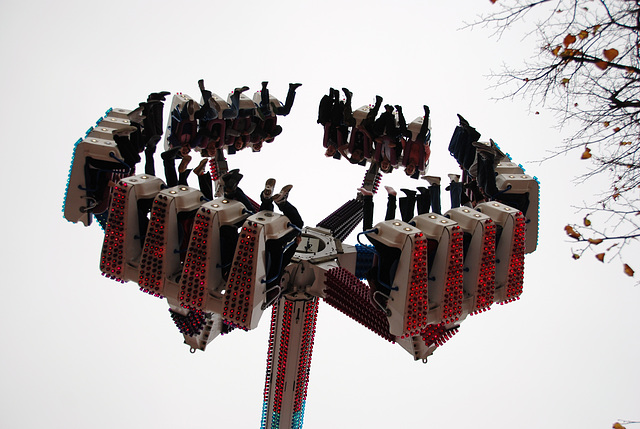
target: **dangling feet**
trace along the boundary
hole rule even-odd
[[[364,196],[373,196],[373,192],[372,192],[365,188],[357,188],[358,192]]]
[[[193,100],[188,100],[186,106],[187,113],[190,121],[194,121],[195,119],[195,113],[200,110],[200,105],[196,102]]]
[[[162,153],[161,154],[161,158],[166,161],[173,159],[175,159],[176,155],[181,151],[182,147],[180,146],[176,146]]]
[[[421,178],[427,181],[431,186],[436,185],[440,185],[441,178],[436,176],[422,176]]]
[[[289,89],[294,91],[299,87],[303,85],[300,83],[290,83],[289,85]]]
[[[180,164],[179,163],[178,172],[180,173],[184,173],[186,170],[188,165],[192,158],[190,155],[186,154],[185,153],[182,157],[182,160]]]
[[[148,95],[147,101],[165,101],[166,96],[171,94],[171,93],[166,91],[162,91],[158,93],[152,93]]]
[[[203,158],[198,165],[192,172],[198,176],[205,174],[205,170],[207,163],[208,159],[207,158]]]
[[[234,89],[234,93],[242,93],[250,89],[249,88],[248,86],[244,86],[242,87],[238,87]]]
[[[414,198],[416,197],[417,193],[418,192],[414,190],[406,189],[402,188],[401,191],[405,193],[407,197],[415,199]]]
[[[224,184],[224,192],[225,196],[234,194],[237,188],[239,181],[244,177],[239,171],[239,169],[234,169],[221,176]]]
[[[397,196],[397,193],[394,188],[393,188],[389,186],[385,186],[385,190],[387,191],[388,195],[395,196]]]
[[[277,194],[272,197],[273,202],[278,205],[279,205],[287,201],[288,195],[290,190],[292,189],[293,185],[286,185],[281,189],[280,193]]]
[[[448,176],[451,182],[459,182],[460,180],[460,175],[456,174],[448,174]]]
[[[274,178],[270,178],[265,182],[265,187],[260,196],[262,201],[263,200],[269,200],[272,198],[273,192],[274,186],[275,188],[276,181]]]
[[[124,137],[129,137],[129,135],[139,130],[138,129],[138,128],[134,126],[125,126],[125,127],[113,130],[112,132],[113,136]]]

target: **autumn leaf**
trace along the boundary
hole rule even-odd
[[[539,115],[540,113],[541,112],[537,111],[536,110],[535,115]]]
[[[575,239],[579,239],[581,237],[579,233],[574,230],[570,225],[566,225],[564,229],[569,236]]]
[[[612,197],[615,201],[616,200],[620,197],[621,194],[617,192],[613,194]]]
[[[570,81],[570,79],[568,78],[563,78],[560,83],[563,85],[565,85],[569,83]]]
[[[603,54],[605,58],[609,61],[612,61],[617,57],[619,53],[617,50],[612,48],[613,49],[607,49],[603,51]]]
[[[551,51],[554,56],[558,56],[559,52],[561,48],[561,46],[559,45],[557,46]]]
[[[495,4],[497,0],[491,0],[489,1],[493,4]]]
[[[634,276],[634,271],[629,265],[625,264],[624,265],[624,272],[629,276]]]
[[[580,51],[575,49],[566,49],[559,55],[562,57],[572,57],[576,55],[580,54]]]
[[[616,133],[620,131],[621,130],[620,127],[615,127],[613,130],[614,133]]]
[[[574,260],[578,260],[580,257],[580,255],[579,254],[575,254],[575,252],[572,256],[572,257]]]
[[[601,26],[599,23],[597,26],[596,24],[593,28],[593,34],[595,35],[600,28]]]
[[[594,239],[590,238],[589,237],[588,242],[592,244],[597,245],[603,242],[603,239]]]
[[[625,427],[620,424],[620,423],[617,422],[613,424],[612,428],[615,429],[626,429]]]
[[[564,44],[566,48],[577,40],[575,36],[570,34],[569,34],[564,38],[563,43]]]
[[[608,67],[608,63],[604,61],[598,61],[596,62],[595,63],[596,67],[597,67],[602,70],[604,70]]]
[[[596,259],[597,259],[602,262],[604,262],[605,253],[600,253],[595,255]]]
[[[587,31],[583,30],[578,34],[578,37],[582,40],[586,39],[587,38],[589,33]]]
[[[587,227],[591,226],[591,222],[588,218],[588,217],[585,216],[583,220],[584,225]]]
[[[602,124],[606,127],[608,127],[610,124],[610,122],[606,122],[606,121]]]
[[[581,156],[581,159],[586,160],[584,159],[588,159],[592,157],[591,152],[590,154],[591,150],[589,148],[585,148],[585,150]]]
[[[620,144],[618,145],[623,146],[630,145],[633,143],[631,142],[620,142]]]

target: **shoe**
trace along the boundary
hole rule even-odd
[[[394,188],[393,188],[389,186],[385,186],[385,189],[389,195],[396,196],[397,194],[397,193]]]
[[[242,87],[238,87],[234,89],[234,93],[237,92],[241,93],[246,91],[250,89],[249,88],[248,86],[244,86]]]
[[[204,174],[208,159],[207,158],[203,158],[198,165],[192,172],[198,176],[199,176]]]
[[[491,146],[495,155],[495,158],[498,162],[503,159],[507,157],[506,156],[499,148],[495,142],[491,139],[489,139]]]
[[[300,83],[290,83],[289,85],[290,89],[296,90],[299,87],[303,85]]]
[[[353,93],[346,88],[342,88],[342,90],[344,93],[347,99],[351,98],[353,94]]]
[[[152,93],[148,95],[147,101],[165,101],[166,96],[171,94],[171,93],[166,91],[162,91],[158,93]]]
[[[273,178],[269,178],[265,183],[265,187],[261,194],[261,199],[266,200],[271,199],[276,182],[277,181]]]
[[[469,127],[470,125],[468,121],[459,114],[457,114],[459,120],[460,126],[465,127],[465,126]]]
[[[364,196],[373,196],[373,192],[370,191],[365,188],[358,188],[357,190]]]
[[[430,185],[440,185],[440,181],[441,179],[440,177],[432,176],[422,176],[421,178],[425,180],[427,180]]]
[[[233,194],[236,189],[238,184],[243,177],[243,175],[239,173],[239,169],[234,169],[222,175],[222,179],[224,184],[224,190],[225,194],[230,193],[228,194]]]
[[[201,91],[205,90],[204,81],[205,80],[201,79],[199,80],[198,81],[198,86]]]
[[[195,113],[200,110],[200,105],[193,100],[188,100],[186,107],[190,122],[195,120]]]
[[[423,195],[429,194],[429,190],[425,187],[417,187],[417,190]]]
[[[147,117],[143,114],[143,107],[139,106],[127,115],[130,121],[130,122],[134,123],[143,124],[143,120]]]
[[[277,194],[272,197],[272,201],[276,204],[279,204],[283,203],[287,201],[289,191],[292,189],[293,185],[287,185],[281,189],[280,193]]]
[[[179,173],[183,173],[187,168],[188,165],[192,158],[191,156],[187,154],[188,155],[183,155],[181,163],[179,164],[178,171]]]
[[[448,174],[448,176],[452,183],[453,182],[459,182],[460,180],[460,175],[456,174]]]
[[[268,82],[269,81],[263,81],[262,83],[261,81],[261,85],[263,90],[267,88]]]
[[[490,142],[473,142],[472,144],[476,149],[477,152],[486,153],[495,156],[496,154]]]
[[[401,191],[405,193],[407,197],[410,197],[415,198],[417,194],[417,191],[413,190],[407,189],[402,188]]]
[[[175,158],[177,154],[182,148],[181,146],[177,146],[177,147],[172,148],[162,153],[161,154],[161,158],[164,160],[176,159]]]
[[[122,128],[113,130],[112,134],[115,136],[122,137],[127,137],[138,130],[139,129],[134,126],[127,126]]]

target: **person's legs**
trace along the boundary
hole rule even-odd
[[[162,159],[164,168],[166,184],[169,187],[173,187],[178,185],[178,180],[177,171],[175,165],[175,157],[179,152],[181,148],[179,146],[171,149],[161,154]]]
[[[298,211],[292,204],[285,200],[281,202],[276,202],[280,210],[291,222],[291,223],[299,228],[303,228],[303,221]]]
[[[209,172],[206,172],[198,175],[198,181],[200,189],[206,199],[213,200],[213,193],[211,176]]]
[[[269,89],[267,88],[268,82],[269,81],[263,81],[262,83],[261,96],[261,100],[259,108],[261,113],[264,115],[262,116],[267,116],[271,113],[269,104],[270,96]]]
[[[179,172],[178,185],[188,186],[188,184],[187,179],[192,170],[190,169],[185,169],[183,172]]]
[[[355,127],[355,118],[353,117],[352,104],[352,92],[346,88],[342,88],[346,98],[344,112],[343,117],[344,115],[344,123],[349,127]]]
[[[233,193],[227,194],[225,191],[225,197],[231,199],[235,200],[243,204],[247,210],[253,213],[254,209],[253,205],[241,188],[237,187]]]
[[[429,130],[428,126],[429,122],[430,110],[428,106],[424,105],[423,107],[425,114],[420,130],[417,137],[417,141],[422,143],[426,143],[426,137]]]
[[[404,222],[409,222],[414,216],[414,209],[416,201],[416,196],[417,192],[413,190],[405,189],[400,190],[406,194],[406,196],[399,199],[401,217]]]
[[[398,113],[399,130],[400,134],[401,134],[406,137],[411,137],[411,134],[407,128],[406,120],[403,114],[402,108],[400,105],[396,105],[395,107]]]
[[[431,199],[430,190],[425,187],[419,187],[417,188],[420,193],[417,197],[417,208],[418,216],[429,212]]]
[[[462,188],[462,183],[458,182],[452,181],[449,188],[451,201],[451,208],[456,208],[461,206]]]
[[[433,184],[429,187],[429,191],[431,199],[431,205],[433,213],[442,214],[441,209],[441,195],[440,184]]]
[[[381,96],[376,95],[376,99],[374,107],[368,112],[367,116],[363,122],[363,126],[373,137],[374,133],[374,126],[375,120],[381,106],[383,99]]]
[[[496,195],[498,191],[495,178],[495,172],[493,167],[494,159],[494,155],[479,151],[477,158],[477,164],[478,174],[477,179],[479,187],[488,195],[492,196]]]
[[[368,192],[368,194],[363,194],[363,231],[367,231],[373,228],[373,214],[374,210],[373,195],[372,193]]]
[[[245,91],[249,89],[249,87],[245,86],[240,88],[235,88],[233,93],[231,96],[231,107],[222,111],[223,119],[234,119],[238,117],[240,100],[240,94]]]
[[[384,186],[388,193],[387,210],[385,216],[385,221],[395,219],[396,215],[397,201],[397,194],[395,190],[388,186]]]
[[[285,116],[289,114],[295,99],[295,92],[298,87],[303,84],[297,83],[290,83],[288,92],[284,106],[280,106],[276,111],[277,115]]]

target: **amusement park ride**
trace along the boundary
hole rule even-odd
[[[64,203],[64,217],[71,222],[90,225],[94,217],[105,231],[100,261],[101,274],[116,281],[137,283],[144,292],[167,300],[172,318],[192,351],[203,350],[218,335],[257,327],[266,309],[272,306],[261,428],[302,428],[318,307],[321,299],[391,343],[398,343],[416,360],[424,360],[455,334],[466,317],[488,310],[494,303],[503,304],[519,299],[523,288],[524,254],[533,252],[537,246],[539,186],[537,180],[505,157],[495,168],[496,184],[500,193],[526,195],[528,203],[524,211],[494,199],[469,207],[454,208],[443,214],[429,213],[416,216],[409,222],[387,220],[360,234],[389,250],[381,253],[378,246],[342,243],[363,219],[363,202],[356,198],[338,208],[315,227],[296,228],[286,216],[269,211],[249,211],[241,202],[223,197],[221,179],[227,171],[223,144],[209,144],[211,178],[216,191],[213,199],[206,198],[202,191],[185,185],[167,187],[163,180],[151,174],[132,174],[133,166],[127,164],[113,133],[143,122],[139,110],[111,109],[76,143]],[[382,176],[374,162],[366,173],[363,188],[375,193]],[[173,98],[171,113],[184,109],[191,98],[180,93]],[[389,284],[367,284],[372,276],[389,279]],[[296,250],[287,266],[283,254],[294,246]],[[230,246],[227,231],[234,231],[238,240]],[[223,99],[213,94],[219,108],[229,108]],[[170,116],[166,137],[177,128]],[[253,104],[247,96],[241,95],[241,107]],[[165,139],[165,150],[172,145]],[[380,272],[391,267],[389,274]],[[222,117],[217,124],[224,127]]]

